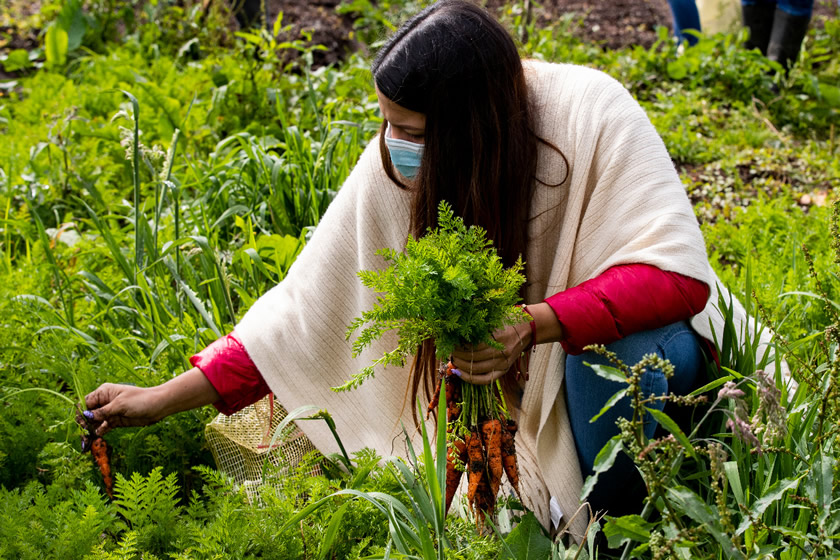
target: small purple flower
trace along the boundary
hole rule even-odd
[[[736,399],[741,398],[745,396],[745,394],[742,390],[738,389],[735,383],[731,381],[727,381],[723,386],[718,393],[718,398],[721,399],[728,398],[732,399],[732,398]]]
[[[762,449],[759,441],[752,430],[752,426],[741,418],[736,417],[726,421],[726,425],[733,433],[737,437],[742,441],[756,448],[760,451]]]

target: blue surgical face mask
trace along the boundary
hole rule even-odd
[[[415,179],[421,165],[424,149],[424,145],[400,139],[391,138],[391,126],[389,122],[385,135],[385,142],[390,154],[391,160],[394,166],[402,175],[408,179]]]

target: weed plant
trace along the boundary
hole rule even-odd
[[[43,2],[39,25],[68,33],[67,49],[7,55],[0,63],[18,76],[0,88],[0,313],[0,500],[0,558],[65,558],[356,557],[387,554],[389,515],[370,502],[331,497],[301,526],[280,528],[309,504],[346,489],[385,495],[409,509],[416,496],[407,480],[428,486],[430,459],[393,471],[371,453],[354,455],[352,467],[369,473],[362,485],[338,468],[318,478],[307,475],[315,456],[295,474],[300,492],[285,495],[264,487],[258,508],[214,470],[200,434],[211,413],[204,409],[172,417],[152,427],[110,432],[118,496],[108,502],[90,462],[81,454],[70,401],[106,380],[155,385],[186,369],[190,355],[231,328],[261,293],[281,280],[381,121],[366,65],[384,34],[423,2],[344,2],[341,9],[356,18],[356,35],[365,48],[336,66],[313,67],[314,46],[304,37],[283,42],[271,34],[233,35],[217,24],[224,13],[196,11],[191,3],[156,2],[126,12],[121,2]],[[704,38],[681,54],[664,29],[654,47],[609,51],[575,38],[580,21],[571,15],[544,29],[526,20],[519,4],[500,12],[518,38],[524,56],[598,67],[627,85],[645,108],[671,152],[703,227],[713,267],[744,303],[755,297],[769,325],[788,342],[783,348],[800,388],[776,395],[767,377],[733,359],[706,391],[709,402],[691,429],[662,434],[655,441],[640,441],[629,425],[623,449],[633,450],[652,488],[645,516],[602,520],[603,531],[621,555],[648,558],[811,558],[836,556],[838,383],[838,234],[822,201],[839,184],[840,24],[832,19],[810,31],[798,63],[787,77],[758,54],[743,50],[744,35]],[[448,538],[447,558],[539,557],[578,558],[613,555],[588,539],[584,546],[550,539],[525,517],[504,539],[476,536],[465,522],[453,518],[427,536]],[[323,536],[339,529],[344,537],[323,548]]]

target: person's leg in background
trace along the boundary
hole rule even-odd
[[[584,363],[611,365],[607,359],[593,352],[587,352],[579,356],[567,356],[565,379],[567,407],[583,476],[592,474],[595,457],[607,441],[617,433],[616,420],[620,417],[631,418],[632,409],[629,397],[624,397],[594,423],[589,422],[613,395],[627,385],[602,378]],[[608,350],[616,353],[627,366],[635,365],[645,354],[656,354],[670,361],[675,369],[674,376],[668,381],[659,370],[647,371],[640,382],[645,395],[672,393],[685,395],[692,391],[704,377],[705,363],[698,336],[685,321],[661,328],[631,335],[607,346]],[[623,452],[619,454],[612,468],[599,476],[599,480],[588,500],[595,511],[606,511],[615,516],[638,513],[647,490],[633,463]],[[652,438],[657,425],[648,413],[645,426],[645,435]],[[662,409],[664,403],[660,402],[650,406]]]
[[[746,0],[742,0],[742,11],[745,25],[750,29],[750,36],[745,46],[749,49],[757,48],[771,60],[778,62],[787,70],[797,60],[802,43],[808,28],[813,8],[813,0]]]
[[[779,62],[786,71],[797,61],[803,40],[807,32],[813,9],[813,0],[779,0],[775,12],[772,31],[767,48],[767,58]]]
[[[773,23],[776,7],[776,0],[742,0],[742,13],[744,24],[749,30],[749,37],[745,43],[745,47],[750,50],[757,49],[766,57],[769,40],[773,27]]]
[[[697,37],[691,34],[685,34],[684,30],[689,30],[701,31],[700,17],[695,0],[669,0],[669,4],[671,9],[674,25],[674,34],[682,41],[686,41],[689,45],[693,45],[697,43]]]

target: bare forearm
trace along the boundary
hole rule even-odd
[[[152,388],[155,399],[160,399],[161,417],[211,404],[219,400],[219,394],[199,368],[193,368],[159,386]]]

